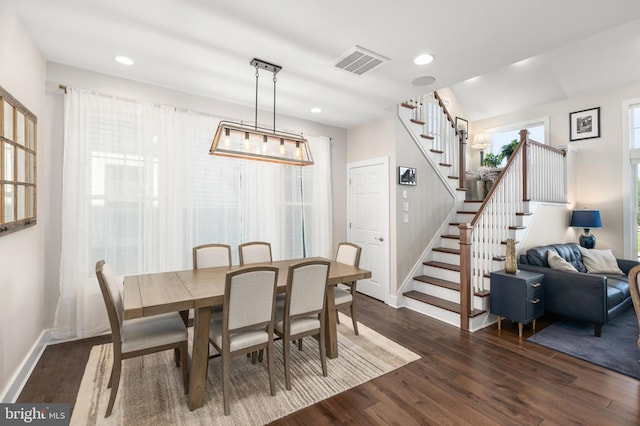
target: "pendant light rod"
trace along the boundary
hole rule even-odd
[[[277,65],[255,58],[251,60],[250,65],[254,66],[256,70],[256,85],[255,108],[255,127],[257,128],[258,99],[258,87],[259,69],[263,69],[269,71],[273,73],[274,92],[273,97],[273,132],[276,133],[276,85],[277,79],[276,75],[282,68],[281,66]]]

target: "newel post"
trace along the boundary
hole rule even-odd
[[[473,228],[470,224],[466,223],[459,224],[460,246],[460,328],[465,331],[469,331],[469,315],[471,311],[471,297],[472,293],[471,288],[471,235]]]
[[[522,171],[523,179],[522,177],[523,187],[523,201],[529,201],[528,188],[529,187],[528,180],[528,168],[527,166],[528,162],[527,158],[528,154],[529,130],[523,129],[519,132],[520,136],[520,142],[523,146],[522,147]]]
[[[459,130],[457,134],[459,137],[459,169],[458,173],[459,179],[459,189],[466,189],[466,148],[467,132],[463,130]]]

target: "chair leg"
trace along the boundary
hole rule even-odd
[[[335,313],[336,311],[336,323],[339,324],[340,324],[339,316],[337,308],[336,307]]]
[[[113,376],[115,368],[115,357],[112,366],[110,377],[107,386],[107,388],[111,388],[112,386],[113,380]]]
[[[319,336],[318,337],[320,356],[322,371],[323,376],[326,377],[327,375],[326,354],[325,343],[325,338],[324,327],[321,327]]]
[[[230,410],[228,398],[229,398],[230,382],[230,355],[227,353],[222,355],[222,365],[223,387],[223,401],[225,417],[226,416],[230,415]]]
[[[354,296],[351,305],[351,314],[353,325],[353,327],[355,335],[359,335],[358,327],[357,322],[356,311],[355,294]]]
[[[301,338],[299,338],[297,342],[299,352],[300,351],[302,351],[303,347],[303,339]]]
[[[261,348],[258,352],[258,362],[261,363],[263,362],[264,350],[262,349]]]
[[[290,347],[289,349],[290,342],[288,338],[284,336],[283,341],[283,355],[284,361],[285,379],[286,389],[291,390],[290,366]]]
[[[181,345],[180,352],[180,359],[182,366],[183,383],[184,387],[184,393],[188,395],[189,389],[189,377],[188,346],[188,342],[186,341]]]
[[[252,364],[256,364],[257,362],[257,351],[255,351],[251,353],[251,360]]]
[[[114,361],[111,379],[112,377],[111,383],[112,387],[108,404],[106,412],[105,417],[109,417],[112,411],[118,390],[121,372],[121,364],[122,362],[120,354],[114,354]]]
[[[174,348],[174,358],[176,365],[176,367],[179,367],[180,365],[181,360],[180,357],[180,351],[178,347]]]
[[[268,370],[270,388],[271,396],[275,396],[276,392],[274,376],[274,367],[273,352],[274,348],[273,343],[273,338],[271,337],[268,343],[266,351],[267,352]],[[262,354],[262,350],[259,352]]]

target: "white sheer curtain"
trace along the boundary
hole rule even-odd
[[[331,256],[331,236],[330,145],[327,137],[309,137],[315,162],[312,167],[298,167],[210,156],[208,150],[219,118],[173,107],[123,99],[70,87],[65,98],[62,249],[60,273],[60,294],[54,327],[54,338],[86,337],[109,330],[106,314],[93,269],[97,260],[104,259],[121,275],[191,268],[191,247],[202,243],[221,242],[235,247],[243,241],[262,240],[272,242],[275,258],[291,258],[320,255]],[[237,249],[232,253],[237,264]]]

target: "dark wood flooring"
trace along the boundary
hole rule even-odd
[[[495,325],[474,333],[468,333],[406,309],[395,309],[363,296],[359,298],[359,322],[420,354],[420,360],[277,421],[281,425],[326,424],[469,425],[563,425],[574,424],[597,425],[640,425],[640,381],[525,341],[532,332],[530,326],[526,327],[524,338],[518,338],[517,325],[505,320],[501,332]],[[109,336],[48,346],[19,397],[18,402],[69,402],[73,406],[91,346],[109,341]],[[552,320],[544,318],[538,321],[538,329],[542,328]]]

